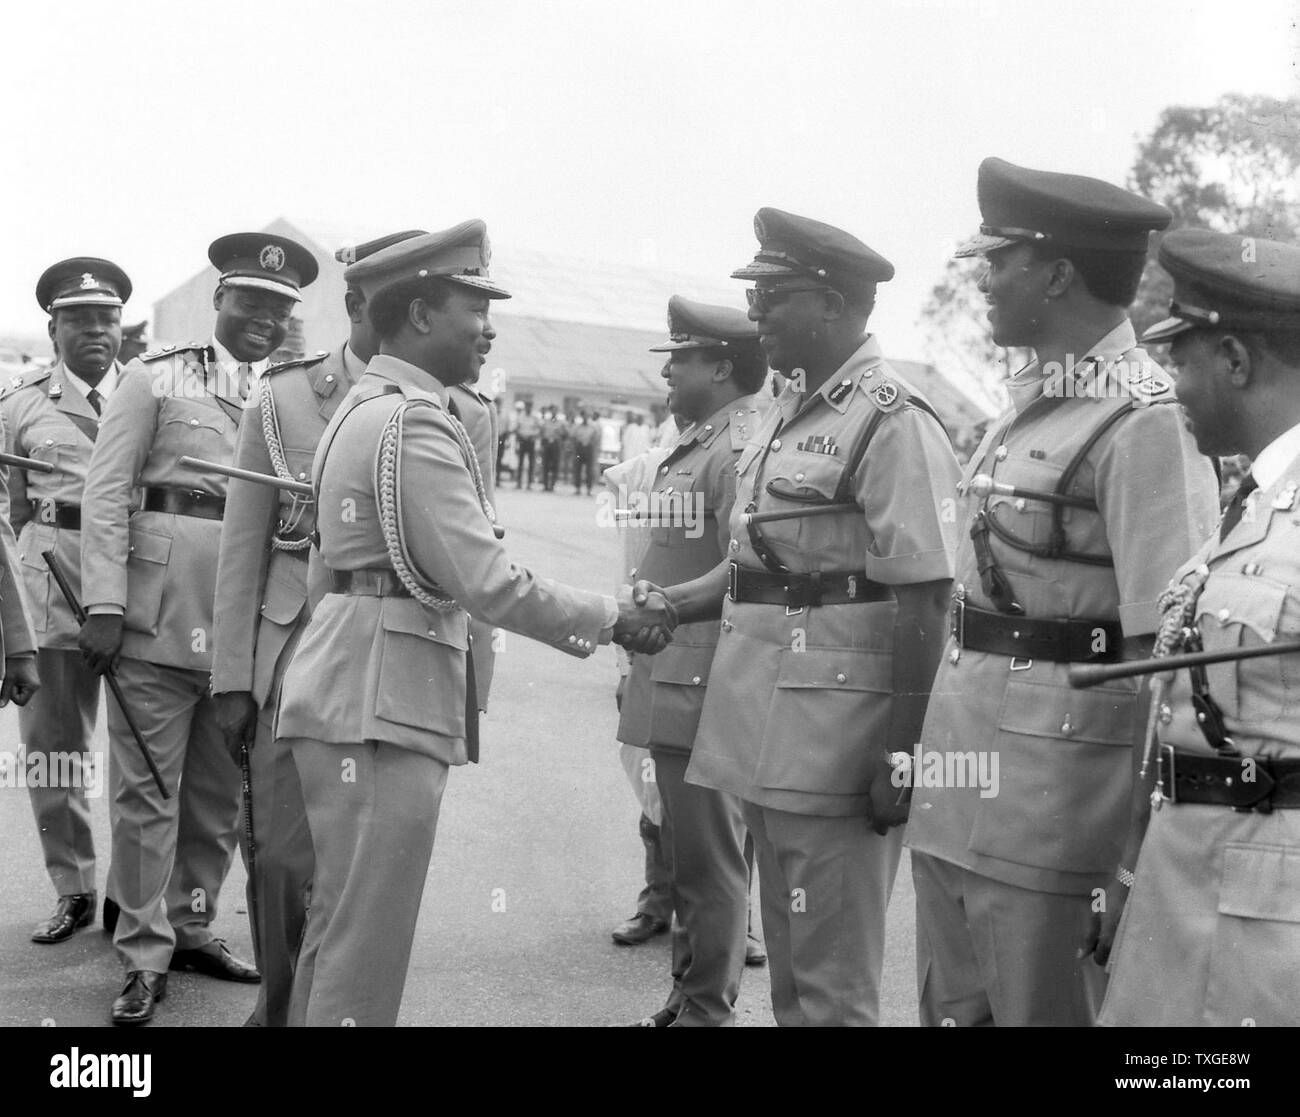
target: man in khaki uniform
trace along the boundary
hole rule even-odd
[[[82,579],[88,616],[79,641],[89,663],[99,673],[116,664],[123,693],[172,797],[160,797],[116,703],[109,706],[113,852],[110,892],[122,907],[114,941],[127,969],[127,984],[112,1010],[114,1024],[146,1023],[166,990],[166,970],[191,968],[229,981],[259,981],[256,969],[236,959],[210,931],[218,893],[232,857],[239,806],[239,772],[226,749],[209,689],[213,636],[213,603],[227,478],[179,464],[184,455],[226,464],[231,461],[245,398],[268,355],[283,341],[300,287],[314,280],[318,267],[308,251],[290,240],[263,234],[235,234],[215,241],[208,252],[221,277],[213,300],[217,315],[213,343],[149,353],[126,368],[103,418],[83,498]]]
[[[1008,381],[1013,407],[991,427],[966,469],[951,638],[937,676],[916,759],[908,836],[917,900],[918,972],[921,1020],[925,1025],[1091,1025],[1101,1002],[1102,972],[1076,954],[1096,896],[1113,870],[1124,839],[1131,788],[1133,748],[1146,717],[1133,679],[1083,692],[1067,686],[1068,664],[1142,654],[1157,623],[1156,598],[1179,562],[1209,530],[1218,503],[1214,472],[1183,429],[1169,381],[1137,345],[1127,313],[1143,269],[1149,233],[1171,219],[1165,208],[1096,179],[1031,170],[987,158],[978,172],[982,232],[961,254],[986,254],[989,270],[981,280],[997,345],[1033,348],[1037,360]]]
[[[250,1022],[262,1026],[286,1026],[294,963],[304,928],[312,875],[312,845],[296,769],[290,751],[274,741],[273,718],[283,673],[310,614],[307,571],[315,514],[311,504],[289,492],[234,478],[229,482],[217,570],[212,687],[219,718],[236,759],[241,741],[248,741],[257,872],[248,881],[250,921],[262,984]],[[326,425],[379,346],[358,287],[350,286],[344,298],[352,328],[347,342],[334,351],[274,366],[260,379],[241,422],[233,464],[242,469],[305,482],[310,476],[311,462]],[[423,231],[398,233],[339,252],[339,259],[350,263]]]
[[[444,232],[409,239],[352,266],[345,277],[363,291],[382,347],[327,428],[313,466],[320,550],[334,589],[318,604],[285,676],[277,719],[277,740],[289,742],[298,768],[316,857],[311,909],[295,976],[290,1021],[313,1026],[395,1024],[448,768],[466,762],[475,732],[473,703],[467,702],[467,608],[484,620],[584,657],[612,635],[659,647],[673,618],[660,597],[643,609],[557,584],[512,563],[496,538],[475,452],[446,388],[476,379],[495,335],[489,320],[489,300],[507,295],[489,279],[486,228],[471,220]]]
[[[89,751],[100,700],[100,680],[86,665],[76,645],[78,626],[41,555],[53,550],[74,590],[80,593],[80,524],[82,491],[103,408],[112,394],[122,367],[116,361],[122,333],[121,310],[133,286],[119,266],[99,258],[72,258],[49,267],[36,286],[37,302],[50,314],[49,333],[61,357],[53,366],[14,377],[0,392],[0,410],[5,418],[5,452],[47,462],[56,468],[50,473],[10,468],[9,520],[19,536],[18,557],[27,600],[40,647],[37,657],[43,688],[18,714],[26,756],[77,758],[67,770],[70,780],[28,786],[48,872],[59,899],[53,916],[33,931],[34,943],[62,942],[94,919],[97,901],[95,859],[85,787],[95,761]]]
[[[721,632],[686,781],[738,796],[755,844],[775,1017],[784,1026],[877,1023],[886,909],[901,849],[899,790],[891,785],[889,754],[910,748],[920,728],[941,636],[953,541],[950,503],[959,471],[947,437],[926,401],[885,363],[877,337],[865,332],[878,284],[892,278],[893,266],[849,233],[781,210],[761,209],[754,222],[760,246],[755,260],[732,275],[755,280],[749,310],[771,365],[792,378],[740,455],[726,566],[667,592],[683,623],[721,614]],[[755,522],[748,514],[779,517]]]
[[[731,1025],[745,957],[749,874],[744,854],[745,831],[738,799],[725,793],[687,784],[684,778],[705,698],[719,627],[715,619],[679,627],[670,646],[656,657],[634,656],[622,701],[618,740],[649,750],[664,812],[660,832],[672,895],[682,933],[674,937],[673,990],[664,1009],[649,1018],[656,1026]],[[674,585],[706,574],[726,559],[735,491],[735,461],[758,423],[757,391],[768,372],[754,327],[745,312],[673,297],[668,307],[670,340],[650,350],[671,353],[663,372],[670,388],[670,408],[691,424],[656,468],[652,483],[637,494],[649,494],[644,507],[628,507],[647,521],[649,543],[636,575],[660,585]],[[628,493],[620,505],[634,505],[637,498]]]
[[[30,616],[25,605],[15,539],[9,521],[8,469],[0,469],[0,659],[3,663],[3,679],[0,683],[0,709],[12,701],[19,707],[26,705],[41,687],[37,666],[37,645]],[[0,442],[4,439],[3,414],[0,410]]]
[[[1147,777],[1136,791],[1135,829],[1108,895],[1106,932],[1094,957],[1104,963],[1117,914],[1123,912],[1100,1022],[1118,1026],[1300,1026],[1300,708],[1300,660],[1294,652],[1166,673],[1157,712],[1158,739],[1147,753]],[[1166,598],[1157,652],[1230,651],[1300,639],[1300,248],[1249,237],[1183,228],[1169,234],[1160,245],[1159,262],[1175,279],[1171,317],[1146,331],[1145,342],[1170,342],[1177,394],[1200,451],[1210,455],[1247,454],[1253,462],[1218,530],[1177,572]]]

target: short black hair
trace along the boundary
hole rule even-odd
[[[1253,356],[1262,350],[1267,352],[1280,362],[1293,368],[1300,368],[1300,330],[1262,330],[1258,331],[1243,331],[1237,335]]]
[[[450,293],[450,286],[438,277],[417,277],[400,281],[382,289],[369,299],[367,309],[371,324],[381,339],[389,340],[398,332],[405,321],[411,301],[422,300],[435,309],[441,308],[446,302]]]
[[[864,318],[869,318],[874,309],[876,294],[876,285],[871,283],[845,284],[835,289],[843,296],[846,307],[851,311],[860,315]]]
[[[1081,248],[1048,240],[1032,243],[1034,258],[1041,262],[1064,258],[1069,259],[1089,293],[1106,304],[1128,309],[1135,299],[1147,259],[1146,251],[1124,252]]]
[[[706,350],[707,359],[719,361],[728,359],[732,364],[731,380],[746,394],[752,394],[761,388],[766,378],[768,370],[765,353],[757,339],[750,341],[733,342],[726,347],[717,347]]]

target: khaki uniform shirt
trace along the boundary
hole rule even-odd
[[[653,517],[647,530],[651,540],[635,576],[668,587],[691,580],[715,568],[727,555],[736,480],[735,463],[761,416],[754,395],[745,395],[686,431],[655,473],[645,511]],[[624,743],[643,747],[653,745],[689,753],[697,730],[719,631],[718,621],[703,621],[678,626],[668,647],[656,656],[634,656],[621,712],[617,737]]]
[[[896,603],[826,605],[790,612],[784,606],[727,602],[687,779],[775,809],[827,816],[866,814],[873,753],[868,745],[888,732],[893,684],[892,643]],[[939,422],[909,401],[919,395],[886,364],[873,335],[808,400],[788,387],[766,413],[740,459],[727,553],[743,567],[764,570],[740,517],[752,501],[759,513],[801,506],[768,491],[771,486],[828,501],[834,496],[855,438],[877,413],[885,412],[849,488],[861,512],[768,522],[760,527],[776,557],[794,572],[864,572],[869,579],[894,586],[951,578],[957,462]],[[761,480],[756,474],[765,451]]]
[[[5,657],[34,654],[37,646],[22,587],[22,577],[18,572],[17,548],[10,523],[8,485],[11,468],[0,468],[0,667]],[[0,441],[8,436],[4,428],[3,410],[0,408]]]
[[[213,692],[249,691],[260,708],[273,705],[293,639],[309,614],[307,581],[309,548],[287,550],[272,547],[282,524],[291,540],[309,537],[315,528],[315,507],[286,491],[253,482],[230,479],[217,571]],[[266,431],[264,396],[269,393],[273,405],[272,435],[290,479],[308,482],[315,450],[328,423],[352,384],[342,347],[304,361],[289,362],[271,369],[258,382],[241,423],[233,465],[256,472],[277,475]]]
[[[59,505],[80,506],[89,463],[98,432],[99,417],[67,374],[61,361],[55,366],[14,378],[0,394],[0,410],[5,415],[5,452],[50,463],[57,468],[50,474],[9,468],[9,519],[18,537],[18,558],[27,602],[40,647],[76,649],[79,627],[41,555],[53,550],[74,590],[81,596],[81,532],[57,526],[54,513]]]
[[[482,510],[465,459],[446,412],[446,389],[431,377],[396,357],[375,356],[328,426],[313,466],[321,557],[330,570],[392,569],[378,508],[376,460],[383,429],[404,399],[422,402],[405,413],[397,498],[406,550],[421,582],[437,584],[463,607],[441,612],[427,607],[410,597],[328,593],[318,604],[285,675],[278,713],[276,736],[343,744],[372,740],[409,748],[449,764],[466,763],[465,726],[467,609],[485,622],[538,639],[574,656],[590,656],[603,634],[612,600],[557,584],[511,562]]]
[[[1213,804],[1167,803],[1152,812],[1116,944],[1101,1023],[1168,1027],[1300,1025],[1300,809],[1244,812]],[[1242,520],[1221,543],[1216,534],[1178,570],[1176,580],[1193,577],[1200,566],[1210,570],[1195,611],[1205,651],[1300,640],[1300,459],[1295,459],[1273,484],[1260,488],[1247,505]],[[1294,654],[1215,664],[1206,668],[1210,693],[1224,714],[1227,732],[1244,758],[1300,759],[1300,658]],[[1203,756],[1214,753],[1197,725],[1191,702],[1190,672],[1177,670],[1158,718],[1160,743]]]
[[[1082,691],[1068,687],[1068,663],[1023,660],[957,647],[950,638],[933,687],[916,764],[907,845],[1016,887],[1065,894],[1086,894],[1114,872],[1127,831],[1139,680],[1125,679]],[[1089,351],[1126,375],[1104,377],[1094,395],[1068,397],[1067,390],[1040,391],[992,427],[965,471],[964,482],[981,473],[1015,486],[1048,492],[1097,426],[1131,400],[1136,405],[1097,440],[1075,476],[1072,492],[1095,498],[1099,511],[1065,508],[1063,522],[1070,550],[1111,558],[1113,567],[1034,556],[989,534],[989,548],[1030,619],[1082,618],[1118,622],[1126,638],[1154,633],[1158,620],[1155,604],[1170,575],[1211,531],[1218,508],[1216,475],[1185,429],[1168,380],[1136,344],[1127,320]],[[991,495],[986,501],[990,516],[1034,545],[1048,542],[1053,510],[1045,501]],[[997,611],[981,584],[970,527],[983,502],[969,495],[964,509],[955,587],[977,609]],[[945,782],[966,785],[935,787],[926,777],[926,752],[945,757]]]
[[[197,491],[225,499],[227,477],[180,464],[182,455],[227,464],[232,461],[243,406],[234,379],[219,374],[208,346],[188,346],[149,353],[127,365],[103,413],[82,499],[82,581],[85,606],[103,605],[125,609],[122,655],[177,668],[210,671],[212,659],[214,595],[222,521],[132,509],[135,488],[156,486]]]

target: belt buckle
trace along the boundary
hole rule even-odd
[[[1027,671],[1033,667],[1034,661],[1032,658],[1013,656],[1008,669],[1012,672]]]
[[[1152,805],[1156,810],[1164,802],[1177,803],[1176,784],[1176,754],[1173,744],[1161,744],[1158,754],[1156,785],[1152,795]]]
[[[728,572],[728,587],[727,594],[733,603],[737,601],[738,585],[738,577],[739,563],[733,560],[729,563]]]

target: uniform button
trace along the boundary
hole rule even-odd
[[[1024,512],[1026,507],[1026,501],[1022,498],[1017,498],[1014,502],[1014,507],[1017,512]]]
[[[197,427],[199,424],[199,420],[196,418],[192,418],[190,421],[190,425],[193,427]]]
[[[841,672],[836,674],[836,681],[841,684],[847,682],[847,675]]]
[[[693,676],[692,681],[693,685],[699,685],[701,682],[701,677],[697,675],[698,676]]]
[[[1071,736],[1073,733],[1073,727],[1067,716],[1067,718],[1061,727],[1061,733],[1065,736]]]
[[[298,475],[298,480],[302,481],[306,480],[307,476],[306,472],[300,472]]]
[[[730,632],[734,626],[732,622],[724,619],[721,623],[721,628],[723,632]]]
[[[666,475],[668,472],[668,467],[669,466],[665,465],[660,468],[660,473]]]
[[[335,376],[332,374],[327,374],[324,379],[326,383],[333,383],[335,380]]]
[[[567,641],[571,644],[575,644],[577,641],[577,636],[574,634],[570,634]]]
[[[711,424],[707,424],[704,429],[706,433],[713,431],[713,426]]]
[[[1001,461],[1006,459],[1009,453],[1007,446],[999,446],[996,450],[994,456],[996,461]]]
[[[729,543],[729,549],[734,552],[739,550],[740,546],[739,541],[733,538]]]
[[[1173,715],[1172,708],[1167,704],[1162,704],[1159,710],[1159,719],[1162,724],[1168,724],[1172,721]]]
[[[958,664],[960,657],[960,648],[954,648],[949,656],[950,663],[954,665]]]
[[[1230,618],[1231,614],[1229,609],[1223,608],[1218,611],[1217,616],[1218,620],[1222,623],[1226,623]]]
[[[771,447],[770,448],[772,452],[776,452],[780,450],[781,446],[781,440],[777,439],[771,443]]]
[[[674,490],[673,486],[667,486],[662,492],[666,495],[672,494]]]
[[[795,480],[798,482],[802,482],[805,477],[805,473],[800,472],[795,475]]]
[[[51,438],[47,438],[45,441],[45,445],[50,446],[54,445],[54,440]]]

